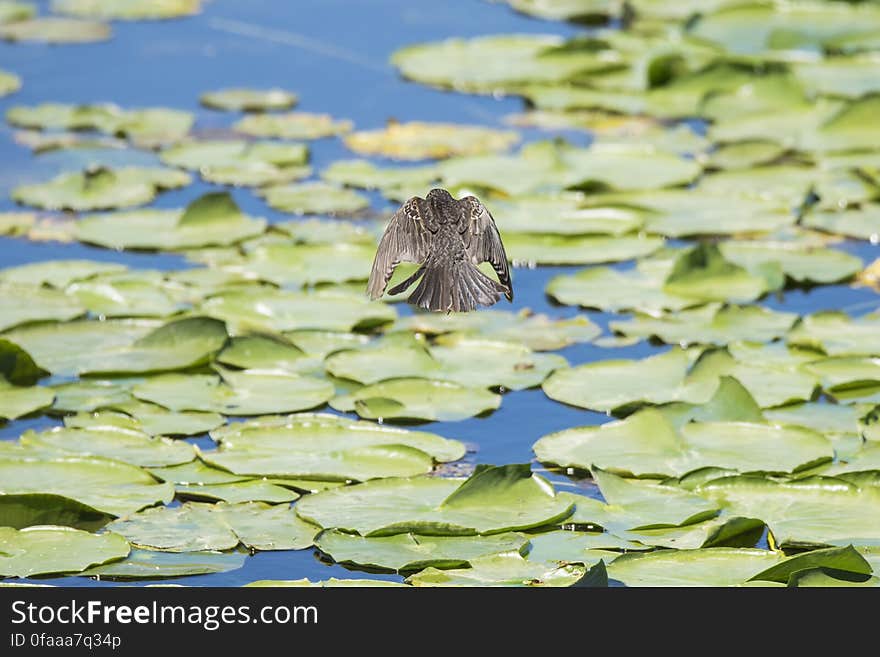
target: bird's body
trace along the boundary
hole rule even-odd
[[[405,202],[391,219],[380,242],[369,279],[367,291],[373,300],[381,297],[396,265],[403,260],[420,264],[416,273],[390,290],[389,295],[402,292],[421,276],[421,281],[408,299],[410,303],[432,311],[457,312],[474,310],[477,305],[489,306],[497,302],[503,295],[512,300],[513,294],[506,254],[493,218],[479,200],[472,196],[456,200],[446,190],[433,189],[424,198],[414,197]],[[481,272],[476,265],[487,261],[491,263],[500,280],[496,281]]]

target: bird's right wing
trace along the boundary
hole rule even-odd
[[[403,261],[421,263],[428,257],[431,234],[425,225],[419,206],[418,199],[415,197],[408,200],[392,217],[387,226],[379,244],[368,282],[367,291],[372,299],[381,298],[396,265]]]

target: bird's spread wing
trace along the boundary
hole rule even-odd
[[[473,263],[477,265],[485,261],[490,262],[499,278],[499,282],[507,288],[506,298],[512,301],[513,293],[508,262],[502,241],[492,216],[482,203],[473,196],[461,200],[468,202],[469,212],[469,219],[467,227],[463,234],[466,247]]]
[[[372,300],[381,297],[396,265],[402,261],[421,263],[429,256],[430,233],[423,220],[417,198],[410,198],[391,218],[380,241],[369,278],[367,290]]]

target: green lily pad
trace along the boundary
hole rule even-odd
[[[18,2],[14,0],[5,0],[0,3],[0,24],[4,24],[29,19],[36,15],[36,9],[32,4],[23,2]]]
[[[117,516],[122,516],[158,502],[169,502],[173,497],[173,487],[169,484],[161,483],[140,468],[119,462],[96,458],[78,457],[35,459],[20,459],[3,456],[0,460],[1,479],[0,494],[42,493],[64,496],[88,505],[97,510]]]
[[[130,390],[131,383],[129,381],[89,379],[85,379],[51,386],[56,398],[52,407],[54,411],[69,412],[89,412],[119,404],[124,404],[132,401]]]
[[[296,219],[274,223],[273,228],[281,231],[292,237],[296,244],[362,244],[376,245],[382,232],[382,227],[379,223],[346,221],[337,219],[325,220],[314,218],[308,219]]]
[[[801,366],[807,371],[819,377],[823,387],[827,391],[833,393],[861,387],[872,387],[880,384],[880,358],[833,357],[818,359]]]
[[[528,560],[536,562],[575,562],[590,563],[594,561],[593,556],[603,554],[607,557],[614,558],[619,555],[619,551],[648,549],[644,545],[619,538],[607,532],[595,531],[587,532],[567,530],[557,530],[529,535]]]
[[[14,420],[51,406],[54,399],[54,394],[50,388],[32,386],[28,387],[12,386],[0,375],[0,419]]]
[[[67,0],[52,0],[51,7],[53,12],[88,18],[97,18],[107,20],[138,20],[165,19],[196,14],[200,11],[200,0],[133,0]]]
[[[717,245],[702,243],[692,248],[685,250],[677,259],[663,285],[663,291],[702,302],[717,301],[750,302],[757,299],[767,292],[781,287],[783,281],[778,265],[764,265],[753,271],[728,261]]]
[[[353,126],[352,122],[347,120],[337,120],[326,114],[315,114],[303,112],[293,112],[284,114],[252,114],[241,119],[233,125],[233,129],[243,134],[256,137],[287,139],[316,139],[346,134],[352,130]]]
[[[367,280],[376,251],[375,245],[338,243],[334,244],[294,244],[283,242],[266,244],[247,249],[246,255],[225,261],[221,266],[222,270],[241,274],[247,278],[267,281],[286,288],[293,288],[318,283],[339,283],[358,280]]]
[[[76,299],[92,314],[99,317],[164,317],[178,313],[188,307],[185,302],[175,300],[174,295],[159,274],[151,272],[138,273],[132,272],[119,275],[102,276],[94,279],[74,283],[67,288],[66,294]]]
[[[197,500],[220,501],[228,503],[261,502],[276,504],[294,501],[300,497],[299,493],[292,490],[266,481],[251,480],[220,484],[175,485],[176,497]]]
[[[500,231],[505,235],[510,232],[574,235],[594,234],[621,235],[636,231],[643,226],[645,213],[637,208],[614,205],[593,207],[586,204],[586,197],[583,193],[570,192],[559,195],[535,195],[493,200],[488,204]]]
[[[673,349],[667,352],[640,360],[610,360],[594,362],[554,372],[543,382],[542,389],[551,399],[572,405],[599,411],[608,412],[636,403],[650,403],[655,404],[677,401],[699,403],[707,401],[715,390],[712,383],[704,380],[686,381],[686,374],[697,353],[678,349]]]
[[[419,570],[429,567],[444,569],[468,567],[472,559],[509,551],[523,552],[530,541],[526,536],[514,533],[472,537],[442,536],[426,536],[409,533],[378,537],[364,537],[333,530],[324,530],[315,539],[316,547],[338,563],[400,572]]]
[[[509,258],[515,263],[572,265],[573,264],[594,264],[627,260],[651,254],[663,246],[663,239],[639,234],[624,235],[617,237],[593,236],[565,236],[546,234],[509,233],[505,237],[505,248]]]
[[[236,371],[223,369],[220,376],[200,374],[191,375],[177,374],[166,374],[150,378],[135,386],[132,391],[135,396],[142,400],[158,404],[172,411],[197,411],[221,413],[227,415],[255,415],[303,410],[322,405],[333,396],[334,386],[326,380],[275,371],[247,370]]]
[[[767,550],[744,548],[726,548],[720,547],[691,550],[665,550],[645,553],[637,552],[622,555],[608,565],[608,576],[629,586],[659,586],[663,587],[682,586],[692,587],[697,586],[741,586],[754,575],[778,563],[783,558],[779,553]]]
[[[48,452],[57,452],[59,456],[102,457],[144,467],[154,467],[174,465],[189,462],[196,458],[196,453],[192,445],[182,441],[175,441],[162,437],[153,438],[146,434],[135,430],[116,427],[104,426],[84,429],[76,428],[58,427],[39,433],[31,431],[25,432],[20,439],[20,444],[29,447],[35,447]]]
[[[240,552],[226,552],[200,551],[180,553],[163,552],[152,550],[145,550],[134,548],[125,559],[90,568],[80,573],[81,576],[96,577],[101,580],[127,580],[160,579],[227,572],[243,567],[247,555]]]
[[[368,160],[355,159],[351,160],[337,160],[321,171],[321,177],[328,182],[352,187],[381,190],[386,197],[403,201],[411,195],[406,190],[414,189],[423,190],[433,188],[440,178],[439,169],[434,165],[386,167],[378,167]]]
[[[244,369],[278,369],[293,373],[309,373],[323,370],[320,357],[308,354],[291,342],[281,336],[266,334],[254,334],[233,338],[215,359],[222,364]]]
[[[233,474],[229,472],[211,467],[201,460],[196,460],[188,463],[173,466],[153,468],[149,468],[149,472],[163,481],[181,485],[192,486],[225,484],[246,481],[248,477]]]
[[[668,344],[686,345],[691,344],[712,344],[723,345],[736,340],[764,342],[784,337],[797,320],[797,314],[774,311],[760,306],[741,306],[710,303],[702,306],[656,317],[649,315],[637,314],[632,319],[609,322],[609,329],[627,336],[643,338],[657,337]]]
[[[786,153],[787,149],[778,143],[769,139],[752,139],[752,140],[733,142],[718,145],[707,157],[709,167],[723,169],[746,169],[761,165],[769,164],[779,159]],[[781,214],[778,222],[783,223]],[[747,216],[742,219],[747,220]]]
[[[410,315],[397,320],[392,328],[440,336],[437,342],[444,343],[447,335],[455,341],[459,335],[473,335],[495,340],[518,342],[536,351],[546,351],[560,349],[577,343],[588,342],[601,333],[600,329],[582,314],[569,319],[553,319],[546,315],[534,313],[528,309],[515,313],[507,311],[489,309],[476,313],[422,313]]]
[[[67,44],[96,42],[108,40],[111,36],[111,29],[109,25],[100,22],[58,17],[38,17],[0,24],[0,38],[8,41],[39,42],[54,44]]]
[[[143,168],[129,167],[113,170],[100,167],[78,173],[62,174],[48,182],[21,186],[12,189],[12,199],[20,203],[53,210],[86,211],[138,206],[150,202],[160,189],[172,189],[188,185],[191,177],[183,172],[160,168]]]
[[[127,397],[120,400],[114,399],[103,400],[90,406],[111,409],[93,413],[82,412],[64,418],[65,426],[73,428],[85,428],[110,426],[137,430],[152,436],[175,436],[196,435],[215,429],[224,423],[224,418],[216,413],[194,412],[170,412],[160,406],[138,401]]]
[[[518,134],[511,131],[504,131],[478,126],[447,123],[431,123],[414,121],[406,123],[391,122],[384,129],[356,132],[344,137],[344,142],[349,149],[361,155],[381,156],[397,160],[439,159],[459,155],[472,155],[505,151],[519,140]]]
[[[264,111],[288,109],[296,105],[298,101],[297,95],[288,91],[279,88],[261,89],[239,88],[227,88],[203,93],[200,97],[201,104],[212,109],[231,111]]]
[[[357,588],[370,587],[406,587],[408,586],[399,582],[373,579],[346,579],[330,578],[326,580],[312,581],[306,578],[295,580],[257,580],[244,585],[246,587],[269,587],[273,588],[284,587],[353,587]]]
[[[749,271],[755,271],[762,268],[779,266],[788,277],[796,281],[829,284],[847,280],[862,269],[863,265],[861,258],[842,251],[823,247],[815,247],[794,241],[748,241],[730,240],[719,244],[719,251],[727,261],[740,266]]]
[[[818,350],[830,356],[872,356],[880,352],[880,315],[875,313],[856,318],[842,312],[827,311],[804,316],[789,333],[787,341],[789,345]]]
[[[34,226],[37,221],[38,217],[36,213],[24,212],[5,212],[0,214],[0,235],[16,237],[26,235]]]
[[[295,214],[350,214],[369,207],[369,200],[364,196],[352,190],[321,182],[308,182],[299,184],[281,185],[275,185],[261,189],[259,192],[270,206],[278,210]]]
[[[30,386],[49,373],[37,366],[30,354],[17,345],[7,340],[0,338],[0,380],[19,386]]]
[[[6,284],[0,279],[0,302],[5,310],[0,318],[0,331],[4,331],[22,324],[51,320],[70,320],[85,314],[85,308],[74,299],[59,291],[26,285]]]
[[[180,249],[218,245],[228,245],[262,233],[266,225],[265,219],[244,215],[229,194],[224,192],[214,192],[200,197],[181,210],[159,210],[151,209],[128,212],[87,216],[76,223],[75,236],[81,241],[116,249]]]
[[[466,92],[491,93],[522,83],[533,82],[561,82],[579,73],[605,68],[609,65],[598,52],[547,52],[565,43],[560,37],[547,35],[495,35],[470,39],[454,38],[439,42],[409,46],[398,50],[391,56],[391,62],[406,78],[419,82]]]
[[[248,290],[224,292],[207,299],[200,307],[201,312],[225,321],[235,335],[250,331],[288,331],[304,329],[318,329],[332,331],[349,331],[355,328],[367,328],[393,321],[397,316],[395,310],[386,304],[370,302],[361,295],[326,292],[293,292],[267,288],[260,288],[254,291]]]
[[[71,527],[88,531],[96,531],[112,520],[112,516],[70,498],[51,494],[27,493],[23,494],[0,494],[0,526],[20,529],[31,526],[52,525]]]
[[[126,537],[134,546],[170,552],[184,552],[231,549],[241,543],[254,550],[306,549],[320,529],[301,520],[287,504],[273,506],[261,503],[225,504],[187,503],[177,508],[162,507],[152,508],[113,522],[107,528]]]
[[[754,471],[791,472],[810,467],[833,457],[833,449],[830,442],[820,434],[804,427],[782,426],[751,422],[698,422],[687,424],[677,430],[658,410],[646,409],[623,420],[600,425],[568,429],[545,436],[535,443],[534,449],[540,461],[567,467],[587,469],[595,466],[626,475],[654,476],[667,475],[680,476],[702,467],[717,466],[745,472]],[[764,518],[758,511],[751,514],[736,508],[736,515]]]
[[[697,490],[700,494],[719,500],[731,513],[764,519],[770,531],[774,544],[784,548],[814,547],[818,546],[877,545],[880,540],[880,528],[872,520],[880,510],[880,490],[872,487],[860,488],[835,477],[814,477],[786,482],[778,482],[764,477],[740,475],[731,477],[723,477],[699,486]]]
[[[59,259],[49,261],[29,263],[0,270],[0,282],[13,284],[30,285],[35,287],[48,286],[63,290],[73,283],[93,278],[101,275],[116,274],[126,272],[127,268],[121,264],[79,259]]]
[[[2,97],[15,92],[21,87],[21,81],[20,77],[12,73],[6,71],[0,70],[0,97]]]
[[[572,586],[586,574],[586,567],[582,564],[560,564],[537,563],[524,559],[519,552],[514,551],[506,553],[474,558],[470,561],[470,568],[447,570],[441,570],[431,567],[409,576],[405,581],[414,586],[520,586],[561,587]]]
[[[802,222],[803,226],[828,232],[834,234],[866,240],[876,243],[880,243],[880,206],[873,204],[867,204],[857,209],[848,209],[840,211],[814,212],[807,213]]]
[[[839,97],[848,97],[857,99],[880,90],[875,76],[872,75],[872,67],[877,63],[869,57],[854,56],[826,58],[816,61],[795,62],[792,66],[793,71],[809,93],[816,95],[827,95]]]
[[[244,423],[236,423],[212,432],[212,437],[220,443],[217,451],[203,452],[200,456],[208,463],[238,475],[338,481],[354,480],[359,481],[382,477],[404,477],[431,472],[434,461],[453,461],[462,457],[465,451],[464,444],[429,433],[403,430],[321,414],[304,414],[270,418],[260,418]]]
[[[815,550],[790,557],[753,576],[751,580],[762,580],[786,583],[790,577],[799,571],[815,568],[829,569],[842,573],[867,576],[872,574],[872,566],[852,545],[841,548],[831,548]]]
[[[199,171],[200,175],[209,182],[250,186],[279,184],[308,176],[310,171],[306,165],[309,156],[308,147],[302,144],[268,141],[222,140],[202,140],[179,143],[160,152],[160,158],[165,164]]]
[[[805,135],[803,147],[820,152],[877,149],[880,145],[880,133],[872,119],[880,108],[880,95],[875,94],[880,88],[876,88],[873,95],[866,96],[847,105],[824,122],[814,131]],[[876,86],[876,79],[871,86]]]
[[[0,576],[11,577],[28,577],[48,574],[81,572],[89,567],[124,558],[129,554],[129,543],[116,533],[93,534],[68,527],[50,526],[37,526],[19,530],[8,527],[0,527]]]
[[[572,504],[556,495],[546,480],[530,472],[528,464],[499,466],[480,466],[468,480],[423,477],[382,479],[326,491],[304,497],[297,503],[296,510],[300,517],[327,529],[334,528],[367,537],[412,533],[421,535],[452,536],[496,534],[549,524],[567,517],[571,513]]]
[[[387,379],[414,377],[454,382],[464,386],[483,387],[501,386],[515,391],[539,385],[552,370],[567,367],[567,361],[560,355],[535,353],[524,346],[513,343],[466,337],[460,337],[426,349],[416,343],[397,345],[393,343],[380,345],[373,348],[337,352],[325,359],[325,369],[335,377],[353,380],[363,384],[371,384]]]
[[[331,407],[344,412],[355,412],[365,419],[410,419],[432,421],[457,421],[497,409],[501,403],[501,396],[483,388],[464,386],[451,382],[412,378],[399,378],[368,385],[329,400]]]

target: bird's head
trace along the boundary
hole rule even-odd
[[[457,208],[458,202],[454,198],[447,190],[439,188],[434,188],[429,191],[426,196],[426,201],[431,207],[439,223],[445,223],[457,214]]]

